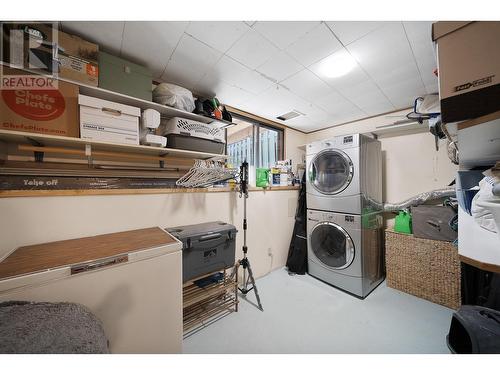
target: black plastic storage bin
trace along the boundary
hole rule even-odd
[[[486,307],[465,305],[453,314],[449,333],[446,338],[448,347],[452,353],[461,354],[500,354],[500,312]]]
[[[197,224],[170,228],[165,229],[183,243],[183,283],[197,277],[235,265],[235,242],[237,230],[233,225],[222,222],[209,222]]]
[[[224,154],[225,147],[225,143],[223,142],[179,134],[166,134],[167,142],[167,147],[170,148],[210,153],[220,154]]]

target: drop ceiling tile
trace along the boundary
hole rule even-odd
[[[396,109],[392,104],[376,85],[370,80],[339,90],[342,95],[368,115],[375,115],[391,111]]]
[[[206,72],[211,69],[214,64],[219,60],[222,55],[221,53],[199,41],[185,34],[184,33],[171,57],[161,78],[166,81],[182,85],[189,89],[193,88],[200,79],[202,79]]]
[[[403,23],[406,33],[423,81],[425,85],[431,85],[437,83],[437,78],[433,72],[437,65],[436,57],[431,35],[432,31],[432,21],[409,21]]]
[[[280,49],[284,49],[290,45],[293,42],[319,24],[319,21],[314,22],[306,21],[259,21],[252,27],[269,40]]]
[[[288,107],[284,106],[283,107],[276,104],[270,104],[267,97],[264,95],[259,95],[241,105],[241,109],[248,112],[267,118],[275,120],[277,117],[289,111]]]
[[[244,89],[254,94],[259,94],[270,87],[274,85],[274,83],[259,73],[255,71],[249,71],[240,78],[239,82],[234,84],[236,86]]]
[[[352,86],[370,80],[369,76],[362,70],[359,64],[355,63],[354,67],[345,75],[337,77],[328,77],[327,66],[332,64],[344,58],[352,58],[346,49],[343,48],[339,50],[310,66],[309,69],[325,82],[335,89],[347,88]]]
[[[192,21],[186,29],[186,33],[203,42],[222,52],[226,51],[240,38],[250,29],[244,22],[224,21]]]
[[[233,86],[239,87],[254,94],[259,94],[274,84],[273,82],[257,72],[250,69],[227,56],[223,56],[206,75],[211,76],[216,82],[220,80]]]
[[[416,97],[420,96],[426,93],[425,87],[423,87],[421,79],[418,75],[416,77],[405,79],[400,80],[396,83],[389,85],[384,86],[380,85],[381,89],[391,102],[397,109],[404,108],[412,106],[414,101]]]
[[[279,82],[303,69],[303,66],[298,63],[285,52],[284,51],[280,51],[263,64],[256,69],[258,71],[267,77],[271,80],[275,82]]]
[[[348,45],[347,48],[351,54],[371,77],[376,79],[382,76],[390,74],[392,70],[402,66],[409,65],[416,66],[405,32],[401,23],[397,22],[385,26]]]
[[[377,76],[374,80],[382,89],[384,89],[389,86],[397,85],[401,82],[413,80],[420,78],[420,86],[423,86],[420,76],[419,72],[417,68],[414,64],[407,64],[405,65],[401,65],[390,70],[386,72],[382,75]]]
[[[216,96],[223,103],[235,107],[240,107],[244,103],[249,101],[255,98],[255,95],[243,89],[226,83],[220,80],[216,81],[208,73],[196,86],[194,91],[201,96]]]
[[[118,55],[120,52],[124,27],[124,21],[62,21],[62,30],[69,33],[77,35],[93,43],[99,44],[99,48],[107,52],[113,53]]]
[[[323,97],[315,101],[315,104],[332,116],[337,117],[343,116],[345,117],[353,115],[355,116],[359,115],[361,116],[365,115],[359,108],[352,103],[337,92],[333,91],[328,95]]]
[[[428,94],[434,94],[439,92],[439,86],[437,81],[435,84],[427,85],[425,87],[427,95]]]
[[[348,113],[342,114],[341,114],[336,117],[335,116],[336,122],[336,124],[341,124],[349,122],[354,121],[360,120],[365,118],[368,117],[365,113],[359,110]]]
[[[326,125],[330,116],[326,111],[314,105],[312,105],[305,117],[315,123],[322,125]]]
[[[253,29],[249,29],[249,31],[232,46],[226,53],[229,56],[250,68],[254,69],[266,62],[269,58],[278,52],[278,50],[274,45]]]
[[[152,70],[154,78],[160,78],[168,62],[188,23],[176,21],[172,22],[160,22],[126,21],[123,33],[123,41],[121,51],[121,56],[132,61],[146,66]]]
[[[308,66],[316,62],[342,48],[342,46],[325,24],[322,23],[304,35],[286,49],[289,54],[303,65]]]
[[[299,130],[308,132],[311,131],[324,127],[324,123],[323,125],[315,122],[309,118],[301,116],[282,122],[281,123],[289,127]]]
[[[277,115],[280,115],[290,111],[295,110],[303,114],[309,113],[312,104],[299,97],[286,88],[279,85],[275,85],[259,95],[259,98],[265,102],[267,106],[279,108],[284,110]]]
[[[281,84],[290,90],[297,95],[311,102],[315,103],[317,99],[323,98],[328,95],[332,91],[330,87],[311,72],[310,70],[304,69],[298,73],[284,80]]]
[[[391,22],[373,21],[374,22],[366,21],[327,21],[327,23],[330,28],[345,46],[379,28]]]

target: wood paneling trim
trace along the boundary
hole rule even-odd
[[[235,191],[231,188],[174,188],[168,188],[164,189],[116,189],[76,190],[10,190],[0,191],[0,198],[31,197],[65,196],[81,196],[112,195],[160,194],[198,193],[217,193]],[[276,191],[299,190],[299,186],[277,186],[275,187],[262,188],[254,187],[249,188],[249,192],[270,191]]]

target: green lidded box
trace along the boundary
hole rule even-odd
[[[145,100],[152,101],[152,74],[150,70],[145,67],[101,51],[99,51],[99,87],[109,90]]]

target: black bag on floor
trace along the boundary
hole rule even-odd
[[[300,274],[305,274],[307,270],[307,259],[306,216],[306,195],[305,172],[302,181],[301,188],[299,192],[298,205],[295,217],[295,223],[291,241],[286,265],[289,272]]]
[[[500,354],[500,311],[479,306],[464,305],[453,315],[449,332],[446,338],[448,347],[452,353],[461,354]]]

